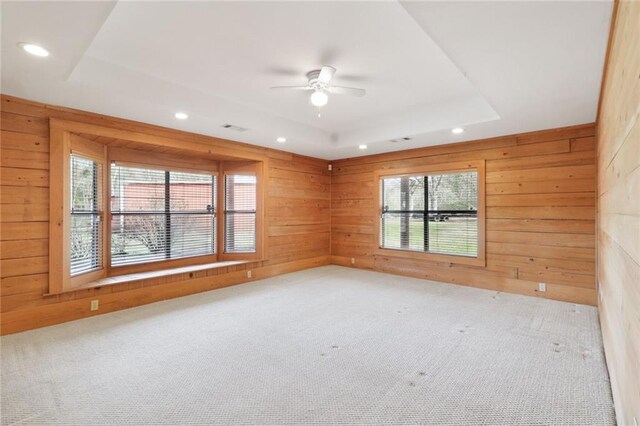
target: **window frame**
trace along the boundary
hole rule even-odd
[[[178,139],[152,135],[132,131],[58,119],[50,119],[50,136],[49,285],[48,296],[105,285],[109,278],[142,272],[164,271],[175,268],[209,264],[226,261],[262,261],[267,256],[264,199],[267,183],[268,156],[244,150],[215,145],[215,150],[209,144],[196,141],[192,138]],[[136,264],[111,266],[111,222],[112,218],[110,202],[111,185],[110,166],[113,161],[128,166],[166,170],[175,172],[206,173],[216,176],[216,253],[173,259],[166,259]],[[71,206],[70,163],[72,150],[77,155],[97,161],[101,163],[100,194],[102,229],[102,269],[70,276],[70,238]],[[256,191],[256,253],[223,253],[224,230],[221,200],[224,196],[224,171],[230,174],[254,174],[257,180]]]
[[[398,257],[438,262],[478,266],[486,266],[486,251],[485,228],[486,212],[485,183],[485,160],[475,160],[473,161],[448,163],[392,169],[378,170],[374,172],[374,186],[376,193],[376,207],[374,211],[374,224],[376,231],[376,241],[373,255],[392,257]],[[388,178],[435,175],[439,173],[446,174],[470,171],[476,171],[478,182],[478,206],[477,211],[478,233],[478,251],[475,257],[469,256],[428,252],[412,250],[386,248],[381,246],[382,242],[381,233],[381,222],[383,211],[383,201],[382,180]]]
[[[50,222],[49,245],[49,268],[50,290],[61,292],[65,288],[82,286],[107,276],[108,266],[105,262],[105,254],[108,247],[105,235],[107,204],[105,184],[106,154],[106,146],[79,137],[73,134],[64,132],[57,128],[53,127],[51,132],[58,142],[50,147]],[[71,213],[71,157],[72,153],[100,164],[102,176],[98,179],[100,187],[98,188],[101,220],[103,221],[102,250],[101,268],[72,276],[70,269],[70,235]]]

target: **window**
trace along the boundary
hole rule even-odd
[[[196,256],[210,255],[216,253],[216,176],[210,174],[178,172],[136,167],[129,167],[113,163],[111,167],[111,266],[117,266]]]
[[[256,233],[257,181],[256,176],[250,175],[235,175],[227,174],[225,178],[225,234],[224,249],[226,253],[256,253]]]
[[[189,268],[221,261],[260,261],[266,256],[264,212],[265,172],[268,168],[268,156],[225,146],[222,141],[205,139],[200,143],[189,140],[179,140],[124,130],[51,118],[50,123],[49,294],[59,294],[69,291],[125,282],[138,273],[164,271],[157,277],[177,273],[184,274]]]
[[[484,164],[467,165],[460,171],[460,163],[430,168],[425,170],[416,169],[393,175],[378,175],[380,188],[379,233],[379,247],[387,254],[393,255],[391,251],[409,253],[409,258],[424,255],[433,256],[433,260],[439,260],[466,263],[484,262]]]
[[[411,176],[386,178],[382,180],[383,203],[382,228],[382,246],[386,248],[402,249],[477,257],[477,232],[478,228],[477,217],[477,171],[426,176]]]
[[[101,169],[102,165],[96,161],[78,155],[72,154],[70,158],[70,175],[71,199],[70,213],[71,217],[70,224],[70,275],[72,276],[102,269],[102,225],[101,180],[102,174]]]

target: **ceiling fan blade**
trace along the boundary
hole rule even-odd
[[[280,89],[297,90],[313,90],[311,87],[307,86],[274,86],[276,87],[272,87],[269,89],[282,90]]]
[[[336,69],[330,66],[325,66],[321,67],[320,73],[318,77],[318,83],[325,85],[328,85],[336,71]]]
[[[363,97],[366,93],[365,89],[347,87],[339,86],[331,86],[326,89],[329,93],[341,95],[349,95],[359,97]]]

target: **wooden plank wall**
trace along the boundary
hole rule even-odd
[[[0,239],[0,286],[1,333],[5,334],[81,318],[97,314],[89,310],[91,299],[99,299],[102,313],[248,281],[246,271],[250,267],[255,279],[329,263],[330,219],[330,177],[326,161],[299,156],[290,153],[228,141],[62,108],[1,96],[1,100]],[[119,285],[43,298],[48,288],[49,147],[49,118],[57,118],[131,130],[161,136],[206,143],[213,146],[269,155],[269,181],[267,201],[268,260],[245,265],[187,274],[170,278],[157,278],[134,284]]]
[[[596,304],[595,277],[595,125],[590,124],[553,130],[341,160],[333,163],[332,184],[332,242],[331,247],[332,263],[447,282],[587,304]],[[372,255],[378,242],[373,220],[377,210],[378,187],[374,179],[374,171],[378,170],[482,159],[486,160],[486,211],[487,267],[478,267],[411,260],[406,258]],[[547,283],[547,292],[537,292],[538,281]]]
[[[609,52],[609,57],[598,119],[598,275],[600,320],[618,421],[620,425],[640,424],[640,1],[619,1],[617,8]]]

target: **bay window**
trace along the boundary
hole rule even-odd
[[[50,244],[49,293],[53,294],[109,284],[109,278],[119,276],[117,282],[125,282],[129,274],[152,273],[169,273],[176,268],[193,267],[199,270],[218,261],[257,261],[264,257],[264,185],[262,180],[266,157],[234,159],[233,152],[216,153],[205,145],[185,143],[179,147],[171,140],[84,124],[51,120],[50,185]],[[130,137],[130,140],[113,138],[114,134]],[[156,142],[162,146],[158,153],[154,149]]]

